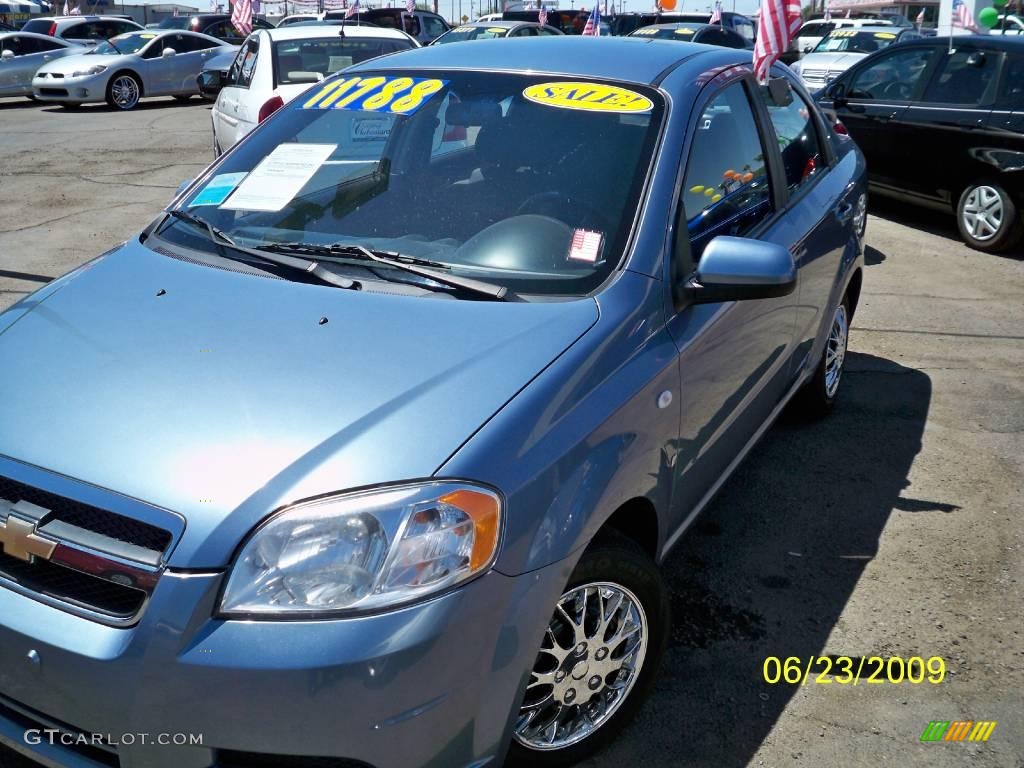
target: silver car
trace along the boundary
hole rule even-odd
[[[811,52],[805,54],[801,60],[790,66],[799,75],[806,88],[813,93],[823,88],[858,61],[893,44],[921,38],[921,34],[915,29],[881,25],[838,29],[827,34]]]
[[[196,78],[208,59],[229,51],[232,47],[215,38],[202,34],[175,30],[143,31],[120,35],[100,44],[87,53],[68,57],[41,67],[32,80],[33,95],[39,100],[56,102],[68,107],[76,107],[82,104],[105,101],[115,108],[126,110],[134,108],[143,96],[173,96],[181,101],[199,93]]]
[[[0,97],[32,95],[32,80],[35,73],[40,67],[53,59],[85,51],[83,47],[77,44],[39,34],[16,32],[0,33]]]

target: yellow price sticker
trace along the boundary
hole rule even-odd
[[[873,37],[880,39],[884,39],[891,40],[896,38],[896,35],[892,33],[887,33],[884,32],[880,33],[875,33]]]
[[[344,109],[374,112],[387,112],[410,115],[422,107],[430,97],[442,90],[448,84],[447,80],[405,77],[371,76],[355,76],[332,81],[321,88],[302,105],[302,109]]]
[[[680,28],[675,30],[675,34],[680,35],[684,35],[691,36],[695,33],[693,29],[689,28]]]

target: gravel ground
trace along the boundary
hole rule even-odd
[[[675,611],[671,649],[654,696],[627,734],[586,768],[632,765],[729,767],[736,766],[1024,766],[1024,647],[1021,503],[1024,467],[1024,256],[984,256],[960,244],[951,218],[875,203],[869,220],[866,274],[839,405],[830,419],[808,424],[786,417],[769,434],[665,564]],[[208,105],[153,99],[131,114],[90,106],[75,113],[18,100],[0,100],[0,308],[143,228],[172,196],[178,183],[197,174],[212,157]],[[943,656],[950,672],[942,684],[841,684],[768,685],[761,675],[766,656]],[[929,720],[998,720],[989,742],[921,744],[919,738]]]

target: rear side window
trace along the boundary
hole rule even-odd
[[[746,91],[742,83],[735,83],[728,86],[708,103],[699,117],[685,171],[682,197],[694,261],[699,259],[708,241],[718,235],[744,236],[768,216],[772,209],[768,174],[760,136]]]
[[[433,16],[424,16],[422,20],[424,29],[428,35],[435,38],[447,31],[447,28],[441,19]]]
[[[1008,55],[1000,90],[1000,102],[1003,106],[1017,110],[1024,110],[1024,54],[1015,54]]]
[[[954,50],[951,54],[944,52],[935,73],[923,96],[924,102],[966,105],[972,106],[991,105],[994,100],[1002,56],[996,51],[962,50]]]
[[[790,91],[790,103],[780,106],[769,99],[765,88],[759,88],[758,91],[767,108],[782,157],[789,194],[793,195],[817,176],[824,167],[826,161],[822,153],[812,109],[796,91]]]
[[[52,22],[44,19],[34,19],[27,22],[21,29],[20,31],[41,34],[47,34],[50,28]]]

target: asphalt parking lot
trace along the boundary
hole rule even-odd
[[[643,765],[730,768],[734,766],[1024,766],[1024,503],[1024,254],[990,256],[971,251],[958,241],[953,219],[875,203],[869,221],[863,294],[851,335],[851,351],[838,409],[825,421],[805,425],[788,417],[774,427],[666,564],[675,615],[670,652],[653,697],[627,735],[586,767]],[[152,220],[183,180],[196,176],[212,158],[208,104],[150,100],[129,114],[98,106],[72,112],[19,99],[0,99],[0,308],[130,236]],[[766,656],[943,657],[950,672],[941,684],[840,684],[830,677],[804,685],[766,684],[761,675]],[[998,725],[987,743],[920,743],[920,736],[930,720],[996,720]]]

